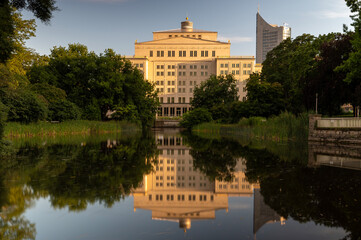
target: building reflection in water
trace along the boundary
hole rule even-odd
[[[199,220],[215,219],[215,211],[223,209],[228,211],[228,197],[252,197],[254,194],[254,211],[253,228],[254,234],[265,224],[271,222],[280,221],[284,223],[283,219],[264,203],[263,198],[259,191],[259,184],[251,184],[246,180],[245,173],[245,159],[239,159],[236,166],[233,180],[230,182],[215,180],[211,180],[203,173],[193,167],[193,159],[190,153],[191,148],[183,144],[182,136],[168,135],[159,132],[156,136],[159,153],[158,162],[154,167],[155,171],[143,177],[143,182],[137,189],[133,190],[134,202],[134,212],[137,209],[143,209],[152,211],[152,219],[178,222],[180,227],[185,231],[191,228],[191,222]]]

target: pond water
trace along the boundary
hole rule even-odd
[[[41,240],[72,239],[262,239],[361,239],[361,154],[359,149],[312,145],[303,142],[293,143],[255,142],[248,139],[231,139],[214,136],[203,137],[171,131],[143,133],[86,137],[74,137],[20,140],[13,141],[10,146],[3,147],[0,170],[0,239],[37,239]]]

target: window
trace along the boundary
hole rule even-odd
[[[236,67],[239,68],[239,64],[236,64]]]
[[[198,38],[201,39],[201,35],[198,35]]]
[[[204,51],[201,51],[201,57],[204,57],[205,56]]]
[[[160,51],[157,51],[157,57],[160,57],[161,55]]]
[[[239,70],[236,70],[236,75],[239,75]]]
[[[235,68],[235,64],[232,64],[232,68]]]
[[[224,64],[221,64],[220,67],[223,68],[224,68]]]
[[[205,69],[208,69],[208,65],[205,65]]]
[[[251,64],[248,64],[247,67],[250,68],[251,66]]]
[[[143,68],[143,64],[140,64],[140,68]]]
[[[168,76],[171,76],[171,72],[168,72]]]
[[[197,51],[194,51],[194,57],[197,57]]]
[[[168,51],[168,57],[171,57],[171,51]]]
[[[163,97],[160,97],[159,101],[160,99],[160,103],[163,103]]]
[[[205,51],[205,57],[208,57],[208,51]]]
[[[216,52],[214,51],[212,51],[212,57],[215,57],[216,56]]]
[[[153,51],[151,49],[149,56],[150,54],[150,57],[153,57]]]
[[[225,64],[225,67],[228,68],[228,64]]]
[[[190,57],[193,57],[193,51],[190,51]]]
[[[222,70],[221,69],[220,74],[224,74],[224,71]]]

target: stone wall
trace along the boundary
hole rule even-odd
[[[361,125],[361,119],[354,119],[356,118],[348,119],[339,118],[341,119],[329,118],[328,120],[327,118],[321,119],[321,115],[315,115],[309,115],[309,134],[308,139],[309,141],[324,142],[336,142],[340,144],[361,144],[361,128],[357,127]]]
[[[344,168],[361,170],[361,145],[344,145],[336,143],[314,142],[309,142],[308,150],[309,152],[308,164],[310,167],[327,166],[337,167]]]

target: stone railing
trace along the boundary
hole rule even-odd
[[[309,141],[330,142],[336,142],[342,144],[361,144],[361,118],[321,118],[321,115],[309,115]]]

